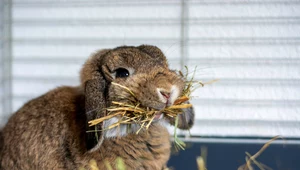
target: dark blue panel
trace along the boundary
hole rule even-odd
[[[241,165],[245,163],[246,151],[253,155],[264,145],[262,144],[236,144],[226,143],[228,144],[220,143],[187,143],[188,147],[183,151],[178,152],[180,153],[173,153],[170,160],[168,164],[169,167],[172,167],[176,170],[197,170],[196,157],[200,155],[201,151],[200,146],[207,146],[207,170],[236,170]],[[272,144],[258,157],[257,161],[261,162],[270,167],[274,170],[300,170],[300,145],[290,145],[276,144]],[[255,170],[260,168],[255,167]]]

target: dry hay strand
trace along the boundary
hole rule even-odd
[[[258,152],[253,155],[249,154],[251,153],[246,152],[246,156],[247,155],[245,159],[246,161],[246,163],[242,165],[237,169],[240,170],[254,170],[253,166],[251,165],[253,164],[257,166],[260,170],[272,170],[272,168],[268,167],[269,166],[263,164],[263,163],[258,162],[256,159],[257,158],[263,153],[265,149],[269,147],[271,143],[280,137],[281,136],[276,136],[274,137],[266,143],[263,146]]]
[[[178,115],[183,113],[182,109],[184,109],[192,107],[192,104],[186,103],[191,97],[191,93],[198,88],[203,86],[207,84],[211,84],[219,80],[214,80],[209,82],[203,83],[199,81],[194,81],[194,79],[196,68],[195,69],[192,78],[189,80],[187,80],[188,74],[188,68],[186,67],[187,72],[184,76],[179,70],[179,74],[184,78],[186,83],[181,96],[177,98],[172,106],[166,107],[161,110],[157,110],[147,107],[142,106],[139,102],[135,94],[128,87],[112,82],[112,85],[122,89],[130,94],[133,97],[125,98],[130,101],[127,103],[112,101],[111,106],[107,108],[107,116],[93,120],[88,122],[90,126],[94,126],[104,121],[117,116],[119,117],[119,121],[109,126],[106,130],[114,128],[119,126],[122,124],[128,124],[126,125],[135,124],[139,124],[140,128],[136,132],[137,135],[142,129],[148,129],[157,114],[164,114],[164,115],[172,118],[176,118],[175,125],[175,130],[174,135],[175,143],[179,148],[184,149],[185,145],[184,142],[180,141],[177,137],[176,131],[178,124]],[[121,99],[125,97],[120,96]]]
[[[207,170],[206,166],[207,152],[207,147],[205,146],[201,146],[201,156],[197,157],[196,161],[197,161],[198,170]]]

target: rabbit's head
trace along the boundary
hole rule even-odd
[[[111,101],[114,101],[126,103],[133,96],[124,89],[111,83],[114,82],[130,89],[135,95],[135,97],[142,106],[160,110],[167,106],[171,106],[174,102],[181,94],[185,85],[184,79],[174,71],[169,69],[166,58],[160,49],[154,46],[143,45],[136,47],[129,47],[125,46],[109,50],[108,49],[97,52],[88,59],[81,72],[81,83],[85,90],[87,121],[104,116],[107,114],[105,109],[110,105]],[[139,129],[139,125],[135,124],[128,130],[126,125],[125,125],[101,132],[100,131],[96,132],[101,139],[111,137],[124,136],[128,133],[135,132]],[[186,129],[190,128],[193,123],[194,114],[192,108],[184,111],[186,115],[180,119],[187,119],[180,124],[181,128]],[[105,129],[114,123],[118,122],[119,118],[118,117],[114,117],[96,126],[97,130]],[[157,114],[154,119],[154,123],[163,118],[163,114]],[[91,138],[95,137],[95,133],[91,133],[92,137]],[[175,123],[169,119],[168,120],[171,124]]]

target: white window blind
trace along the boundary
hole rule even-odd
[[[12,49],[11,44],[11,31],[12,33],[11,24],[11,17],[12,19],[11,12],[11,2],[8,0],[2,0],[4,1],[0,1],[0,35],[0,126],[6,122],[7,117],[11,114],[12,106],[12,86],[11,82],[12,78],[12,60],[11,53]]]
[[[150,44],[155,45],[162,49],[167,57],[172,68],[181,70],[186,64],[192,71],[197,65],[196,79],[204,82],[215,79],[220,79],[216,83],[200,88],[195,92],[193,101],[196,111],[196,123],[190,133],[195,136],[228,136],[271,137],[277,135],[296,138],[300,138],[300,1],[288,0],[231,0],[227,1],[219,0],[186,1],[182,0],[154,1],[145,0],[141,1],[132,0],[126,1],[104,1],[88,0],[84,1],[70,0],[13,0],[12,5],[12,88],[13,98],[12,102],[14,111],[27,101],[44,93],[51,89],[60,85],[77,85],[81,66],[90,54],[98,49],[111,48],[122,45],[131,45]],[[6,121],[2,118],[2,124]]]
[[[1,117],[0,121],[2,124],[3,108],[3,85],[4,81],[3,76],[3,62],[4,64],[3,49],[2,51],[3,47],[3,18],[1,15],[0,22],[0,29],[1,27],[0,36],[0,64],[1,62],[0,67],[1,67],[0,70],[0,82],[1,80],[0,87],[0,109]],[[0,3],[0,13],[3,15],[4,14],[3,9],[4,9],[4,5],[2,1]]]

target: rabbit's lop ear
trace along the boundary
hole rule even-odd
[[[192,127],[194,123],[195,115],[193,107],[188,108],[182,109],[182,114],[179,114],[178,117],[178,123],[177,128],[185,130],[187,130],[191,128],[192,128]],[[177,119],[168,117],[169,122],[171,125],[175,125],[175,120]],[[188,103],[190,102],[185,102]]]
[[[106,116],[106,107],[108,83],[103,75],[101,67],[103,62],[103,56],[110,51],[108,50],[103,50],[98,52],[90,57],[86,62],[83,67],[81,71],[81,83],[83,87],[85,95],[85,101],[86,123],[86,143],[87,149],[91,151],[95,150],[100,147],[103,141],[103,135],[102,131],[103,129],[103,125],[104,124],[100,123],[95,126],[89,127],[88,122],[95,119]]]
[[[153,58],[157,60],[157,62],[160,62],[166,66],[168,66],[167,63],[167,61],[163,53],[158,47],[149,45],[142,45],[138,47],[138,49],[144,52]]]

